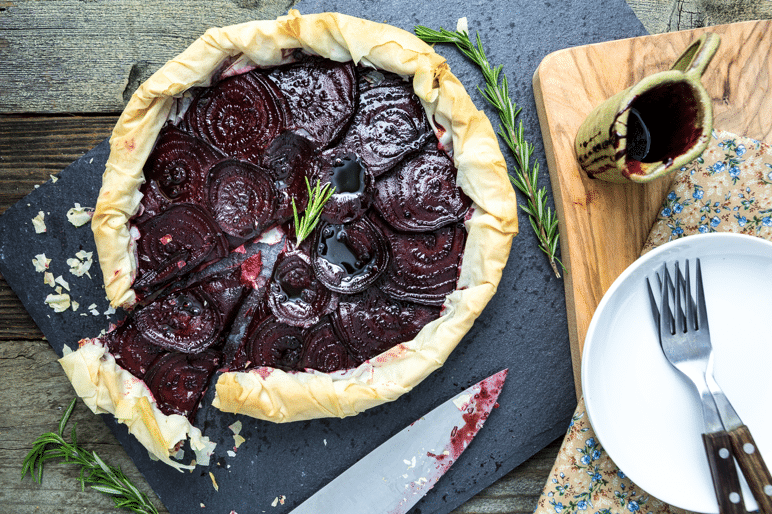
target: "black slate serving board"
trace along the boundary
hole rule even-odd
[[[150,459],[146,450],[108,415],[103,417],[170,512],[287,512],[393,434],[462,389],[508,366],[510,373],[496,408],[470,447],[427,496],[414,507],[413,513],[445,513],[454,509],[564,433],[574,409],[575,401],[562,281],[553,275],[525,216],[520,214],[521,233],[517,236],[497,294],[444,366],[404,397],[351,418],[317,420],[278,425],[203,407],[196,423],[218,446],[209,467],[181,473]],[[96,251],[88,225],[77,228],[66,221],[65,212],[76,203],[94,207],[109,149],[106,140],[61,172],[57,181],[44,184],[0,216],[0,270],[59,355],[65,344],[74,347],[80,338],[97,335],[122,313],[109,315],[96,256],[90,273],[94,280],[70,276],[65,261],[79,250]],[[384,22],[412,31],[415,24],[455,29],[458,18],[467,16],[472,36],[479,28],[490,62],[504,65],[512,96],[521,107],[526,139],[536,145],[535,157],[544,167],[539,186],[549,186],[530,78],[543,57],[552,51],[571,46],[642,35],[646,33],[624,0],[546,1],[541,0],[416,2],[412,0],[304,0],[296,6],[302,13],[335,11]],[[34,269],[31,260],[40,252],[52,259],[51,271],[69,280],[72,297],[81,302],[79,312],[54,313],[43,301],[52,290]],[[484,108],[496,127],[499,120],[475,89],[482,79],[477,69],[450,46],[436,48],[445,57],[478,106]],[[233,457],[233,434],[228,426],[241,419],[245,440]],[[47,233],[36,235],[31,220],[40,210],[46,212]],[[97,304],[98,315],[84,314],[92,303]],[[208,473],[214,474],[220,490],[215,491]],[[351,494],[367,494],[354,488]]]

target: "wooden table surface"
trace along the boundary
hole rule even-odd
[[[155,4],[133,0],[0,0],[0,213],[5,210],[109,135],[121,109],[137,85],[168,59],[181,51],[207,28],[260,18],[272,18],[285,13],[292,5],[292,0],[188,0],[187,19],[178,17],[180,0]],[[80,492],[76,469],[60,464],[47,465],[42,486],[20,478],[21,463],[37,435],[54,429],[74,392],[56,360],[56,356],[11,289],[0,276],[0,514],[100,512],[116,512],[110,499],[92,491]],[[772,19],[772,3],[768,0],[627,0],[650,34],[755,19]],[[532,513],[561,444],[559,439],[455,511],[455,513]],[[100,419],[79,403],[71,420],[78,423],[79,439],[110,463],[120,466],[161,511],[167,513],[125,452]],[[112,27],[119,37],[107,40],[103,31],[90,32],[97,23]],[[95,72],[105,79],[90,82],[87,87],[72,78]],[[63,52],[78,52],[87,57],[58,64]],[[77,64],[83,69],[66,69]]]

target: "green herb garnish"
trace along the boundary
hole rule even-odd
[[[319,180],[316,181],[316,185],[312,188],[307,177],[305,178],[309,198],[307,207],[301,216],[299,216],[296,206],[294,197],[292,200],[292,204],[296,237],[296,244],[299,246],[304,239],[310,235],[318,222],[324,206],[335,191],[334,187],[327,183],[322,187]]]
[[[515,173],[509,175],[510,180],[527,198],[527,205],[520,204],[520,208],[527,214],[539,241],[541,250],[548,256],[550,264],[557,277],[561,277],[559,267],[565,268],[556,255],[559,241],[558,220],[547,204],[547,193],[546,188],[537,189],[539,166],[538,161],[531,162],[534,147],[524,139],[522,119],[516,125],[516,120],[521,110],[510,98],[506,76],[501,73],[503,65],[492,67],[486,58],[479,33],[477,35],[476,44],[472,42],[467,31],[463,29],[452,32],[442,28],[438,31],[422,26],[415,26],[415,35],[427,43],[452,43],[465,55],[480,67],[485,81],[485,89],[478,88],[483,97],[497,110],[502,124],[499,129],[499,134],[510,149],[516,161]]]
[[[80,477],[81,489],[85,491],[85,485],[89,484],[91,488],[112,497],[116,507],[143,514],[158,514],[157,510],[144,493],[139,491],[122,472],[120,468],[107,465],[95,452],[90,452],[77,445],[76,426],[73,426],[71,434],[72,443],[66,442],[63,437],[64,429],[75,407],[77,398],[74,398],[65,412],[59,424],[57,433],[50,432],[41,435],[35,442],[32,449],[24,460],[21,475],[22,480],[29,473],[37,483],[41,483],[44,462],[51,459],[58,459],[81,466]]]

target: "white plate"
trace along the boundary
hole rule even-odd
[[[587,414],[600,442],[616,465],[635,483],[649,494],[678,507],[699,512],[717,513],[718,509],[701,435],[704,430],[700,400],[692,384],[668,363],[661,350],[650,307],[645,278],[661,270],[663,264],[679,260],[700,258],[715,361],[715,377],[743,421],[749,428],[768,466],[772,465],[772,284],[772,243],[756,237],[725,233],[692,235],[661,246],[634,262],[611,286],[601,301],[589,326],[582,357],[581,376]],[[744,483],[743,490],[749,511],[757,507]]]

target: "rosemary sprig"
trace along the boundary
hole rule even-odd
[[[293,197],[292,201],[292,205],[296,237],[296,244],[299,246],[304,239],[310,235],[318,222],[322,211],[325,204],[336,190],[328,182],[322,187],[317,179],[315,186],[312,188],[307,177],[305,178],[309,198],[307,207],[300,217]]]
[[[509,97],[507,77],[501,73],[503,65],[491,66],[484,52],[479,32],[474,44],[463,26],[454,32],[442,28],[438,31],[422,26],[416,26],[414,30],[417,37],[430,44],[441,43],[452,43],[465,55],[480,67],[485,81],[485,89],[477,88],[483,96],[497,111],[502,122],[498,132],[513,154],[515,161],[515,172],[509,174],[510,182],[527,197],[527,205],[520,204],[520,208],[528,215],[532,227],[538,238],[540,249],[548,256],[550,264],[556,276],[560,277],[560,268],[565,268],[557,257],[559,237],[557,217],[547,205],[547,193],[546,188],[537,189],[539,166],[538,160],[531,163],[534,146],[524,139],[522,119],[515,123],[521,109]]]
[[[76,425],[72,428],[70,444],[63,439],[64,430],[78,399],[74,398],[65,412],[59,424],[57,433],[50,432],[42,434],[35,442],[32,449],[24,460],[21,475],[22,480],[28,473],[37,483],[41,483],[44,462],[51,459],[60,459],[81,467],[79,479],[81,483],[81,489],[85,491],[85,485],[89,484],[91,488],[112,497],[116,507],[143,514],[158,514],[157,510],[144,493],[140,492],[122,472],[120,468],[107,465],[95,452],[90,452],[77,445]]]

